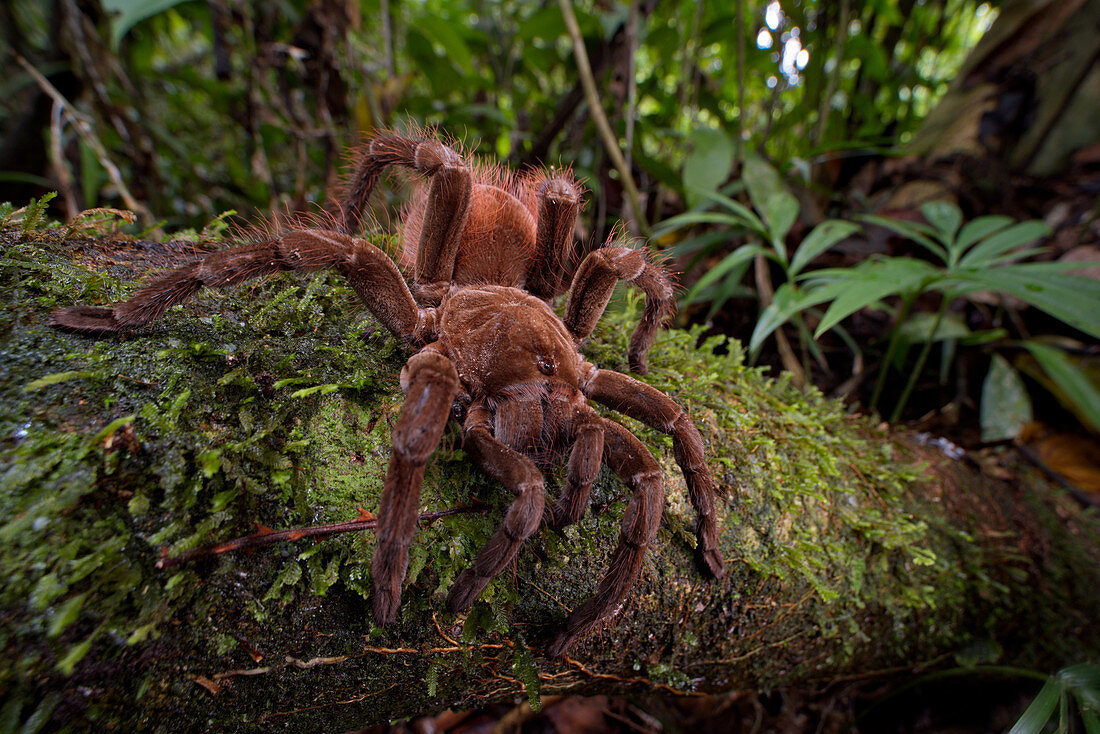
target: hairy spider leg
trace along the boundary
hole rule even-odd
[[[701,434],[684,410],[673,399],[651,386],[622,373],[599,369],[583,390],[588,397],[619,412],[641,421],[647,425],[672,436],[675,459],[684,475],[690,499],[697,515],[698,554],[705,568],[716,578],[724,576],[724,562],[717,545],[718,533],[714,507],[714,498],[718,490],[706,466]]]
[[[512,492],[516,497],[506,514],[500,527],[479,552],[471,566],[462,572],[455,581],[447,598],[447,607],[453,614],[467,610],[493,577],[515,558],[522,544],[539,527],[544,503],[544,483],[543,476],[532,460],[515,450],[506,446],[491,435],[491,414],[483,399],[474,402],[468,410],[464,423],[464,446],[478,466]]]
[[[75,306],[57,310],[51,315],[51,324],[62,329],[91,334],[131,330],[158,319],[171,307],[192,298],[202,287],[227,288],[267,274],[290,271],[310,272],[334,267],[347,278],[358,296],[383,325],[398,337],[412,343],[428,340],[434,327],[434,311],[420,311],[400,273],[390,258],[365,240],[324,230],[301,230],[288,233],[276,239],[221,250],[175,270],[139,290],[126,301],[111,308]]]
[[[400,603],[402,586],[407,572],[409,547],[415,535],[420,492],[426,461],[437,447],[449,417],[453,400],[459,389],[459,379],[452,361],[429,346],[409,359],[402,371],[401,381],[406,393],[405,401],[393,434],[393,448],[379,507],[376,544],[371,569],[373,614],[378,624],[384,626],[395,621]]]
[[[392,165],[404,166],[431,178],[417,250],[414,277],[418,283],[450,282],[459,246],[468,216],[474,176],[457,151],[437,140],[431,139],[416,139],[398,135],[387,135],[372,139],[364,148],[359,165],[341,201],[341,227],[344,232],[351,233],[357,229],[371,194],[383,170]]]
[[[571,248],[573,233],[580,207],[581,193],[580,188],[569,173],[555,173],[541,184],[538,190],[538,212],[535,243],[535,253],[527,267],[525,289],[540,298],[549,299],[561,294],[565,289],[564,275]]]
[[[646,356],[661,322],[673,311],[673,287],[665,273],[649,261],[644,250],[611,245],[595,250],[586,257],[577,271],[571,285],[564,320],[565,325],[577,341],[587,338],[595,328],[610,299],[616,284],[621,280],[629,281],[640,287],[646,295],[646,304],[642,318],[632,335],[628,356],[631,370],[640,374],[647,372]]]
[[[588,503],[592,488],[599,474],[604,448],[604,421],[586,405],[575,411],[571,426],[573,445],[570,453],[565,484],[555,505],[547,511],[549,527],[558,530],[579,521]]]
[[[565,630],[557,636],[548,649],[550,657],[560,657],[578,639],[592,630],[598,622],[608,616],[626,596],[640,575],[647,548],[657,534],[664,503],[663,473],[660,466],[639,439],[622,426],[612,421],[601,419],[604,427],[603,460],[631,488],[632,496],[623,517],[618,544],[612,556],[607,574],[599,583],[596,593],[569,616]]]

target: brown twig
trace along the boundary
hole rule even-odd
[[[127,208],[138,213],[147,226],[153,225],[155,220],[151,212],[135,199],[123,181],[120,171],[110,158],[104,146],[95,133],[87,117],[80,112],[32,65],[20,54],[13,52],[13,57],[30,75],[44,93],[65,110],[76,131],[93,151],[100,164],[104,168]]]
[[[377,526],[377,520],[374,515],[360,508],[360,515],[356,520],[276,531],[262,526],[259,531],[251,535],[237,538],[222,543],[209,545],[185,551],[175,556],[169,556],[166,548],[162,550],[161,558],[156,562],[156,568],[160,569],[172,567],[231,552],[256,548],[281,542],[293,542],[310,538],[323,538],[335,534],[373,529]],[[418,516],[418,523],[429,524],[440,518],[463,513],[485,512],[485,506],[477,503],[437,511],[422,513]]]
[[[570,0],[558,0],[566,27],[573,43],[579,75],[581,79],[589,109],[608,154],[619,173],[627,196],[627,202],[638,231],[647,237],[652,233],[642,211],[640,195],[616,138],[601,104],[581,32]]]

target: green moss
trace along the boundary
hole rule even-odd
[[[493,581],[465,619],[454,619],[443,610],[446,591],[500,522],[511,496],[466,460],[458,431],[451,427],[427,469],[420,510],[441,510],[481,499],[486,512],[448,516],[417,533],[399,624],[384,631],[372,627],[367,599],[374,534],[356,532],[309,544],[283,545],[168,570],[154,568],[161,548],[174,552],[251,533],[258,524],[276,528],[349,520],[377,506],[389,453],[390,433],[402,404],[396,376],[407,356],[334,275],[278,278],[230,292],[207,292],[141,334],[98,340],[57,333],[44,324],[49,311],[63,304],[119,301],[145,271],[185,255],[172,244],[66,239],[57,230],[1,232],[0,293],[13,306],[0,317],[5,336],[0,354],[0,559],[8,576],[0,591],[5,663],[0,680],[21,719],[33,715],[41,695],[108,679],[74,716],[76,721],[169,721],[224,728],[263,728],[273,713],[302,709],[279,720],[300,729],[352,728],[422,710],[526,693],[534,697],[606,682],[540,656],[541,646],[602,577],[617,536],[627,490],[609,471],[602,472],[592,498],[595,511],[561,535],[544,531],[527,543],[516,564]],[[656,453],[670,479],[664,522],[639,586],[617,618],[573,653],[592,671],[624,680],[643,676],[681,690],[809,679],[871,661],[887,665],[960,646],[973,637],[979,608],[982,634],[993,635],[1030,582],[989,567],[1004,547],[975,545],[969,528],[921,490],[922,462],[841,405],[744,367],[739,344],[674,330],[657,339],[647,381],[681,401],[703,431],[712,471],[729,497],[719,504],[728,579],[708,583],[692,564],[693,518],[668,437],[622,418]],[[585,352],[601,368],[624,370],[628,335],[637,315],[628,307],[607,316]],[[220,697],[212,698],[189,678],[263,666],[263,675],[227,677]],[[561,483],[560,467],[547,480],[552,495]],[[1078,603],[1084,583],[1062,601]],[[1084,574],[1082,563],[1058,573]]]

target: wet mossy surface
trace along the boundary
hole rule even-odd
[[[276,278],[227,292],[206,292],[138,334],[96,340],[55,331],[45,323],[56,306],[119,301],[148,273],[209,246],[105,236],[77,238],[57,227],[25,231],[14,225],[0,233],[0,452],[0,524],[3,722],[46,721],[80,730],[106,726],[155,730],[336,730],[514,696],[662,686],[680,692],[826,683],[833,676],[992,650],[1019,664],[1053,665],[1100,649],[1087,621],[1097,616],[1097,521],[1036,478],[1011,489],[937,453],[895,439],[835,403],[744,367],[740,345],[677,330],[661,335],[651,354],[648,381],[681,401],[703,431],[712,471],[729,496],[719,503],[727,578],[706,580],[693,562],[693,520],[668,437],[621,418],[659,457],[669,481],[664,523],[638,587],[612,622],[572,650],[570,661],[548,661],[541,652],[568,612],[596,588],[616,540],[626,489],[605,470],[583,523],[560,535],[542,530],[461,620],[444,611],[445,592],[499,522],[510,497],[466,460],[456,426],[449,428],[426,473],[422,512],[479,502],[483,510],[439,519],[418,532],[398,624],[381,631],[372,624],[367,600],[374,535],[368,531],[297,544],[280,544],[164,570],[155,567],[158,556],[253,533],[258,524],[276,529],[349,520],[377,507],[394,422],[403,404],[396,376],[409,354],[362,309],[336,275]],[[629,296],[606,318],[584,353],[600,367],[625,371],[628,334],[636,316]],[[560,486],[561,471],[547,477],[551,495]]]

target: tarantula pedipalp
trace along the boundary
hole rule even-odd
[[[378,512],[378,535],[371,570],[373,615],[381,626],[395,621],[407,568],[424,468],[451,416],[462,423],[464,447],[480,467],[516,495],[500,527],[451,587],[446,604],[453,613],[467,610],[491,579],[512,561],[543,518],[556,529],[580,520],[602,463],[608,465],[632,491],[609,570],[593,596],[572,613],[548,651],[556,657],[616,608],[639,576],[645,551],[657,532],[664,503],[663,471],[644,445],[624,427],[597,414],[587,402],[593,400],[669,434],[697,516],[698,555],[705,569],[716,578],[723,574],[714,509],[716,487],[706,467],[701,435],[682,408],[662,392],[625,374],[596,368],[578,353],[578,344],[592,333],[620,279],[633,283],[646,293],[645,312],[631,339],[629,363],[639,373],[660,322],[671,308],[673,291],[667,276],[639,249],[611,245],[594,250],[582,261],[570,285],[563,319],[547,303],[565,291],[563,271],[582,192],[568,171],[521,177],[467,163],[457,151],[435,139],[387,135],[370,140],[340,204],[340,217],[335,230],[306,229],[219,251],[161,277],[113,308],[75,306],[55,311],[51,322],[61,329],[94,334],[131,330],[154,320],[204,287],[228,287],[268,273],[336,268],[380,323],[417,350],[401,371],[400,382],[406,398],[393,433],[393,448]],[[405,212],[405,256],[415,273],[410,287],[387,254],[353,234],[382,171],[393,164],[421,174],[420,189]],[[566,481],[555,504],[547,509],[541,468],[568,452]]]

